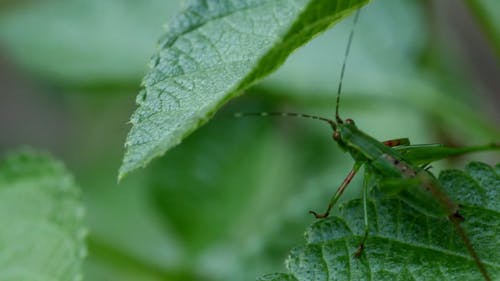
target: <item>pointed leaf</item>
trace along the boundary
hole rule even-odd
[[[211,115],[226,102],[254,82],[277,68],[293,50],[308,41],[314,36],[368,1],[364,0],[343,1],[323,0],[264,0],[212,1],[196,0],[182,13],[173,20],[165,37],[161,40],[158,52],[151,61],[151,69],[143,81],[143,88],[137,98],[138,108],[131,118],[132,128],[125,143],[126,151],[119,173],[119,179],[131,171],[146,164],[180,142],[185,137],[208,120]]]

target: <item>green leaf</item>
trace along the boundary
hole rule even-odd
[[[83,220],[84,210],[80,201],[80,191],[75,185],[72,178],[60,162],[54,160],[43,154],[32,151],[23,151],[9,156],[0,166],[0,229],[0,264],[1,280],[58,280],[62,281],[82,279],[81,268],[85,254],[84,237],[86,231],[83,226]]]
[[[151,184],[153,192],[152,197],[160,212],[185,242],[187,249],[196,252],[210,247],[222,240],[237,239],[258,239],[257,233],[250,235],[264,218],[281,204],[284,198],[297,191],[297,183],[302,179],[304,152],[294,152],[291,144],[284,141],[279,132],[272,131],[272,126],[255,120],[215,120],[197,132],[197,137],[189,139],[182,145],[150,167],[153,174]],[[232,140],[221,147],[220,142],[224,140]],[[300,227],[295,231],[301,231]]]
[[[398,198],[372,198],[369,204],[370,233],[362,255],[359,259],[353,257],[363,234],[363,212],[361,200],[352,200],[341,206],[340,216],[318,221],[309,228],[306,233],[307,244],[291,251],[286,263],[289,274],[265,276],[258,280],[272,280],[276,281],[289,280],[465,280],[482,280],[480,273],[454,228],[447,219],[427,216],[412,208]],[[462,224],[475,249],[494,280],[500,276],[500,241],[499,237],[500,231],[500,177],[493,168],[483,163],[473,162],[468,165],[465,172],[457,170],[446,170],[441,173],[439,179],[444,189],[461,207],[460,212],[466,218]]]
[[[294,1],[276,0],[203,1],[194,1],[187,9],[173,20],[166,35],[160,42],[160,49],[151,62],[152,68],[143,81],[143,88],[136,100],[139,106],[131,118],[132,128],[125,143],[126,151],[119,173],[119,179],[131,171],[145,165],[154,158],[164,153],[208,120],[211,115],[227,101],[260,78],[268,74],[282,64],[291,52],[331,25],[368,1],[298,0]]]

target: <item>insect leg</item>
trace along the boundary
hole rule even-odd
[[[393,149],[404,155],[405,160],[417,165],[425,164],[429,163],[446,158],[454,156],[458,156],[470,153],[483,151],[496,150],[500,150],[500,144],[491,144],[475,146],[459,147],[453,147],[445,146],[441,144],[426,144],[424,145],[408,145],[410,146],[403,145],[395,147]]]
[[[397,138],[399,139],[395,139],[387,140],[382,142],[383,144],[390,147],[401,146],[406,146],[410,145],[410,142],[408,138]]]
[[[364,222],[364,234],[362,239],[358,247],[358,248],[354,254],[354,257],[359,258],[363,252],[365,243],[368,237],[369,226],[368,215],[368,208],[367,204],[368,198],[368,185],[370,181],[370,179],[371,173],[369,173],[365,168],[365,173],[363,181],[363,195],[362,200],[363,200]]]
[[[449,220],[451,221],[454,226],[455,229],[461,238],[472,257],[474,261],[479,269],[485,280],[490,281],[492,280],[488,272],[482,262],[480,258],[472,245],[472,244],[465,232],[465,231],[460,224],[460,223],[463,219],[453,214],[449,216]]]
[[[361,166],[363,162],[355,162],[355,163],[352,169],[346,177],[335,193],[330,200],[327,208],[325,212],[320,214],[319,214],[314,211],[310,211],[308,212],[312,214],[317,218],[326,218],[335,204],[341,196],[348,185]]]
[[[449,220],[453,225],[456,231],[461,238],[485,280],[492,280],[487,271],[480,258],[474,248],[465,231],[460,224],[464,219],[458,212],[458,206],[450,199],[446,196],[440,188],[436,180],[428,171],[422,170],[416,175],[421,179],[422,185],[432,193],[440,202],[443,208],[447,211]]]

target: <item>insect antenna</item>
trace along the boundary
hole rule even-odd
[[[345,71],[346,65],[347,60],[353,39],[354,33],[354,29],[359,17],[360,9],[358,9],[355,15],[353,24],[349,36],[345,54],[341,71],[339,84],[337,92],[336,108],[335,113],[335,118],[336,122],[334,120],[323,117],[313,115],[291,112],[242,112],[234,113],[233,116],[237,118],[242,117],[249,116],[272,117],[292,117],[312,119],[319,120],[328,123],[332,128],[335,132],[337,127],[337,123],[343,123],[343,122],[339,115],[339,109],[340,95],[342,87],[342,83]]]
[[[340,124],[343,123],[343,122],[339,115],[339,110],[340,96],[342,88],[342,84],[344,76],[347,60],[350,51],[352,40],[353,42],[354,30],[359,17],[360,12],[360,8],[356,12],[352,26],[350,32],[346,49],[340,75],[339,85],[338,85],[336,101],[335,116],[336,121]]]
[[[291,117],[302,118],[318,120],[328,123],[332,128],[335,132],[337,126],[336,125],[336,124],[333,120],[326,118],[314,115],[300,113],[290,112],[239,112],[232,115],[237,118],[247,116],[272,117]]]

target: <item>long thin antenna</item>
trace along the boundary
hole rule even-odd
[[[326,118],[318,116],[307,114],[298,113],[290,112],[238,112],[240,113],[236,113],[232,116],[236,117],[251,116],[261,116],[282,117],[294,117],[312,119],[319,120],[327,123],[331,126],[334,131],[336,130],[336,124],[333,120]]]
[[[347,60],[350,50],[354,34],[354,30],[359,17],[360,12],[359,8],[356,12],[353,23],[350,33],[345,53],[344,58],[344,59],[341,71],[339,85],[337,91],[336,105],[335,114],[335,118],[338,124],[339,123],[343,123],[343,122],[339,115],[339,111],[340,95],[342,88],[342,84],[344,76],[346,65]]]

